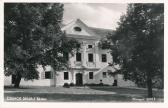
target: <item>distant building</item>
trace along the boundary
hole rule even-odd
[[[66,83],[72,83],[77,85],[90,84],[97,84],[101,83],[105,84],[112,85],[115,83],[113,82],[117,83],[117,86],[134,86],[136,85],[132,82],[123,80],[123,76],[121,74],[115,73],[115,68],[111,66],[109,66],[109,63],[112,63],[112,57],[108,49],[102,49],[98,47],[98,44],[101,39],[107,35],[107,33],[112,33],[112,30],[104,29],[89,27],[85,24],[79,19],[76,20],[62,27],[62,30],[66,32],[68,38],[74,38],[79,41],[80,45],[79,43],[80,50],[74,54],[74,56],[68,54],[67,57],[70,69],[66,70],[58,71],[54,75],[54,71],[50,66],[46,66],[46,68],[44,71],[41,66],[38,68],[40,76],[39,80],[27,81],[22,80],[20,84],[20,85],[29,86],[61,86],[65,84]],[[10,85],[12,84],[11,77],[5,77],[5,85]],[[113,72],[114,74],[113,75],[109,75],[108,72]]]

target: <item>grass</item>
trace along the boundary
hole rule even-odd
[[[146,90],[129,88],[109,87],[84,87],[80,88],[74,87],[70,88],[56,87],[58,88],[50,87],[24,87],[18,89],[9,87],[4,89],[5,93],[4,94],[4,100],[8,102],[8,101],[12,102],[11,101],[17,102],[15,101],[21,102],[26,101],[35,102],[33,101],[44,102],[88,102],[140,102],[144,102],[147,96],[146,94],[147,92]],[[155,102],[163,102],[163,91],[161,90],[154,90],[153,93],[156,100],[152,100]],[[21,100],[14,99],[12,98],[18,98]],[[8,99],[11,98],[13,99]],[[27,100],[22,100],[25,99]]]

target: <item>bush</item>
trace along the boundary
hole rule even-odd
[[[100,84],[90,83],[91,84],[86,83],[86,84],[83,85],[86,86],[110,86],[108,84],[98,83]]]
[[[71,86],[67,83],[64,83],[63,87],[68,88]]]
[[[103,86],[104,84],[103,83],[99,83],[99,86]]]
[[[74,83],[70,83],[70,86],[75,86],[75,84]]]

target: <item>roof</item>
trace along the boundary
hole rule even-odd
[[[107,34],[113,34],[114,32],[114,31],[110,29],[98,28],[93,27],[89,27],[93,32],[100,35],[101,36],[107,36]]]
[[[75,19],[77,20],[72,21],[69,23],[65,25],[66,24],[62,24],[62,30],[64,30],[69,26],[75,23],[75,22],[79,22],[80,23],[84,26],[85,26],[85,27],[89,32],[95,36],[101,37],[102,38],[106,36],[108,35],[106,34],[113,34],[114,32],[114,30],[110,29],[99,28],[91,27],[87,25],[82,21],[79,19]]]

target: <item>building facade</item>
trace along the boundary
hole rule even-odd
[[[76,20],[62,27],[62,31],[65,31],[68,38],[75,38],[80,43],[79,46],[80,48],[78,52],[76,52],[73,56],[69,54],[68,55],[68,63],[70,68],[68,70],[64,70],[55,72],[54,71],[50,66],[46,66],[44,70],[40,65],[38,69],[40,78],[39,77],[39,80],[28,81],[24,81],[22,78],[20,85],[27,86],[61,86],[68,82],[68,84],[72,83],[76,85],[93,84],[97,84],[101,83],[109,85],[113,85],[116,80],[117,82],[117,86],[134,86],[136,85],[132,82],[123,80],[123,76],[121,74],[115,73],[115,68],[111,66],[108,65],[114,61],[112,61],[112,57],[109,51],[110,50],[98,48],[98,45],[99,41],[109,33],[113,31],[111,30],[103,29],[90,27],[88,26],[79,19]],[[12,77],[5,77],[5,85],[11,85],[12,83],[11,84]],[[114,73],[113,75],[109,75],[108,72],[110,72]]]

